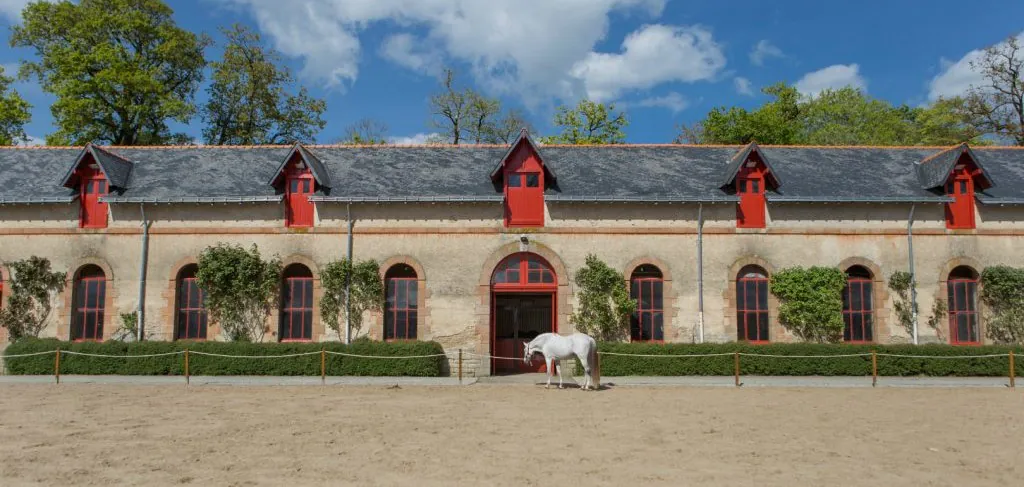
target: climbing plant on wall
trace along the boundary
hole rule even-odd
[[[912,277],[910,273],[905,271],[896,271],[891,275],[887,286],[896,294],[893,297],[893,306],[899,322],[908,336],[913,336],[913,308],[910,296],[912,283]]]
[[[814,267],[806,268],[796,267],[779,271],[771,276],[770,290],[780,300],[779,319],[781,324],[805,341],[821,343],[832,343],[841,341],[844,329],[842,313],[842,292],[846,285],[846,276],[839,269],[827,267]]]
[[[570,316],[570,321],[577,331],[590,335],[599,341],[617,341],[628,337],[630,318],[637,308],[636,300],[630,298],[623,275],[610,267],[593,254],[586,256],[585,266],[575,273],[574,281],[578,289],[577,294],[579,301],[576,311]]]
[[[379,265],[375,260],[357,261],[354,266],[347,258],[328,264],[321,273],[321,282],[323,293],[320,303],[321,318],[325,324],[341,336],[344,313],[349,309],[351,313],[351,332],[353,338],[358,337],[362,324],[364,311],[381,311],[384,301],[384,286],[380,276]],[[350,294],[346,295],[346,283],[351,277]],[[350,301],[348,305],[346,299]]]
[[[207,311],[211,320],[220,324],[226,338],[236,341],[262,341],[266,331],[266,322],[277,295],[282,268],[281,260],[276,257],[265,261],[254,243],[249,250],[237,245],[218,244],[203,251],[198,260],[197,282],[205,294]]]
[[[62,272],[52,272],[50,261],[45,258],[34,256],[27,259],[6,263],[11,272],[10,287],[10,295],[5,307],[0,310],[0,325],[8,330],[9,339],[13,341],[25,337],[37,337],[44,327],[52,309],[53,300],[65,287],[66,274]]]
[[[987,267],[981,274],[981,290],[980,297],[985,306],[986,318],[986,335],[995,342],[1003,344],[1024,344],[1024,269],[1004,266]]]

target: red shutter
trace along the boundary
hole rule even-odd
[[[107,194],[109,188],[108,183],[100,174],[82,178],[80,188],[80,227],[85,228],[106,228],[108,219],[108,204],[100,201],[99,198]]]
[[[947,229],[975,229],[974,183],[970,175],[969,171],[966,167],[963,171],[958,171],[946,185],[946,194],[954,199],[954,202],[946,203],[945,210]]]

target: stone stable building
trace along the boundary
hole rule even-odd
[[[591,253],[623,273],[640,305],[631,330],[632,339],[671,342],[788,342],[796,339],[777,322],[777,305],[766,284],[773,271],[794,266],[837,266],[850,277],[845,297],[846,340],[853,342],[911,342],[915,338],[897,322],[886,282],[893,271],[916,271],[920,342],[985,343],[985,320],[977,305],[978,275],[988,265],[1024,266],[1024,150],[1007,148],[908,148],[634,145],[602,146],[536,146],[525,132],[512,146],[339,147],[335,146],[0,148],[0,262],[47,256],[56,270],[67,271],[68,282],[44,335],[77,340],[108,340],[119,324],[118,314],[141,310],[148,340],[220,339],[220,329],[208,322],[194,277],[197,255],[217,242],[258,246],[263,255],[280,255],[285,265],[280,302],[268,321],[267,341],[315,341],[344,339],[322,325],[318,309],[320,268],[345,256],[379,261],[388,296],[385,312],[366,317],[363,333],[377,339],[424,339],[484,355],[519,355],[521,341],[543,331],[571,332],[569,318],[575,304],[573,276]],[[477,375],[522,370],[517,362],[482,360],[470,364]],[[949,304],[936,330],[924,325],[936,300]],[[10,274],[1,266],[6,300]]]

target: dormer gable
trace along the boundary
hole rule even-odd
[[[279,189],[288,171],[301,170],[308,170],[316,182],[320,189],[326,193],[333,186],[328,172],[323,164],[318,157],[300,143],[296,143],[275,171],[274,174],[268,184]]]
[[[524,165],[531,165],[533,170],[543,171],[544,178],[544,189],[557,188],[557,178],[552,168],[545,163],[538,146],[533,140],[527,129],[522,129],[518,137],[510,144],[508,149],[496,166],[489,175],[497,190],[501,191],[504,184],[504,178],[509,172],[522,169]]]
[[[61,182],[62,186],[70,188],[78,188],[82,174],[90,170],[99,172],[108,183],[111,188],[122,190],[126,189],[134,167],[134,162],[89,143],[85,146],[76,159],[66,172]]]
[[[776,172],[767,158],[756,142],[752,142],[742,148],[730,158],[723,174],[723,178],[720,182],[720,187],[725,188],[735,187],[737,177],[755,171],[761,172],[767,185],[774,190],[782,185]]]
[[[968,144],[964,143],[957,146],[930,156],[916,164],[916,173],[923,188],[929,190],[939,190],[943,188],[958,175],[970,177],[976,189],[983,190],[996,186],[994,182],[982,164]]]

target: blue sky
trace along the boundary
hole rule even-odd
[[[443,64],[457,67],[465,83],[502,100],[506,106],[523,108],[540,133],[550,132],[553,107],[585,96],[623,106],[629,115],[628,141],[642,143],[670,142],[676,125],[701,119],[711,107],[722,105],[756,106],[765,100],[759,88],[780,80],[795,83],[805,93],[852,84],[894,103],[922,104],[941,95],[956,95],[980,79],[967,66],[978,50],[1024,31],[1024,2],[1016,0],[977,0],[968,6],[963,1],[931,0],[788,1],[570,0],[170,0],[179,26],[221,39],[217,27],[239,21],[255,28],[283,55],[300,82],[328,101],[327,125],[317,142],[334,142],[352,122],[367,116],[387,123],[390,135],[400,142],[417,142],[431,132],[427,100],[438,85],[436,74]],[[35,106],[28,134],[40,138],[53,131],[48,106],[53,99],[32,83],[17,83],[16,89]],[[0,0],[0,25],[7,32],[28,0]],[[10,68],[33,53],[5,46],[0,52],[0,64]],[[197,137],[201,129],[199,119],[183,129]],[[219,47],[213,47],[207,57],[219,57]]]

